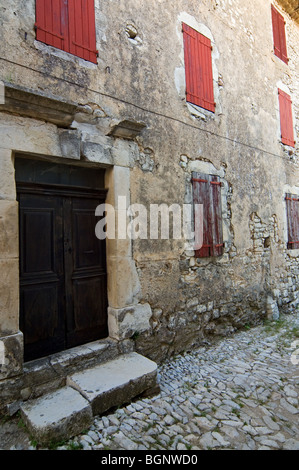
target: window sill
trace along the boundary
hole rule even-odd
[[[36,49],[46,54],[54,56],[58,58],[72,63],[81,67],[84,67],[93,70],[97,69],[98,65],[91,62],[85,60],[79,57],[64,51],[48,45],[36,40],[34,40],[34,45]]]

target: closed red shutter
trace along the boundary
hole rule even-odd
[[[94,0],[36,0],[36,39],[47,44],[55,47],[94,63],[97,63],[96,39],[95,24],[95,13]]]
[[[294,136],[293,124],[292,109],[292,102],[290,96],[286,93],[279,89],[278,91],[279,95],[280,120],[281,130],[281,142],[292,147],[295,147]]]
[[[36,31],[36,40],[63,50],[67,47],[68,35],[67,4],[67,0],[36,0],[36,21],[35,25]]]
[[[274,47],[274,51],[275,55],[288,64],[287,50],[285,30],[285,22],[283,16],[277,11],[273,5],[271,6],[272,16],[273,35]]]
[[[218,256],[222,255],[224,246],[223,242],[222,219],[221,190],[221,185],[219,177],[217,176],[198,173],[192,173],[193,193],[193,198],[194,204],[203,204],[203,246],[195,252],[196,257],[205,257]]]
[[[186,82],[186,99],[187,101],[210,111],[214,112],[215,108],[213,84],[212,62],[211,49],[212,49],[210,40],[189,26],[183,23],[184,50]]]
[[[288,229],[288,243],[287,247],[290,249],[299,249],[299,195],[286,194],[287,217]]]
[[[93,63],[97,63],[96,37],[95,30],[95,13],[94,0],[68,0],[69,6],[69,19],[70,41],[70,52],[73,54]]]

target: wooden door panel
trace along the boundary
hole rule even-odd
[[[61,313],[58,308],[60,301],[61,292],[57,283],[53,283],[53,285],[49,285],[23,286],[21,290],[21,299],[22,311],[20,327],[25,339],[25,360],[30,360],[51,354],[65,349],[65,336],[64,325],[62,321]]]
[[[62,313],[64,309],[64,293],[63,262],[61,246],[63,234],[62,219],[62,200],[57,197],[26,194],[20,194],[19,198],[20,210],[20,325],[24,335],[25,351],[25,360],[29,360],[61,350],[65,345],[65,325]]]
[[[100,272],[106,272],[105,246],[105,242],[98,239],[95,234],[95,227],[98,220],[96,219],[95,214],[96,207],[105,201],[94,199],[83,199],[73,198],[72,203],[72,221],[73,251],[74,255],[73,259],[74,269],[74,273],[84,270],[91,271],[96,269]]]
[[[106,277],[104,274],[93,277],[87,277],[73,280],[73,298],[74,302],[73,319],[75,328],[73,332],[69,332],[69,336],[85,338],[85,336],[94,339],[107,336],[107,326],[106,311],[107,307],[106,300]]]
[[[55,212],[53,208],[35,209],[37,208],[23,208],[22,221],[24,227],[23,232],[25,249],[24,254],[22,268],[22,276],[26,275],[29,276],[35,273],[38,275],[47,272],[47,273],[55,271],[53,251],[53,220],[55,216]],[[32,238],[33,234],[38,234],[39,238]],[[36,248],[32,249],[32,243],[36,244]],[[39,240],[42,240],[42,245],[37,244]]]
[[[67,326],[68,324],[67,339],[69,346],[108,336],[107,321],[107,293],[105,247],[104,241],[99,241],[95,235],[96,218],[95,213],[96,206],[104,201],[95,198],[73,198],[69,201],[70,207],[69,219],[65,217],[66,230],[68,243],[65,249],[65,264],[68,268],[66,272]]]

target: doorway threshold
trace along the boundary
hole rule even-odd
[[[22,395],[25,400],[39,397],[48,392],[53,391],[65,386],[67,377],[71,375],[99,365],[116,358],[123,354],[133,352],[134,346],[133,341],[129,340],[123,342],[119,342],[109,338],[92,342],[38,359],[25,363],[23,367],[22,382]]]

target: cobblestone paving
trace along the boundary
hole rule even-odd
[[[299,313],[250,329],[244,330],[210,345],[174,358],[159,368],[160,393],[156,397],[139,399],[104,416],[95,418],[92,427],[85,433],[62,445],[57,449],[70,449],[79,447],[85,450],[99,449],[110,450],[203,450],[210,449],[257,450],[268,449],[299,450],[299,411],[298,404],[299,382]]]

